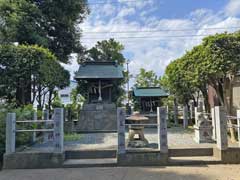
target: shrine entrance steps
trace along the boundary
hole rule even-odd
[[[117,166],[116,150],[77,150],[75,151],[66,151],[65,154],[65,161],[63,164],[63,168],[71,168],[90,167],[110,167]]]
[[[216,158],[213,153],[213,148],[189,148],[185,149],[169,149],[169,156],[168,165],[176,166],[187,165],[202,165],[217,164],[221,164],[222,162],[221,160]]]
[[[119,166],[117,163],[117,159],[116,150],[70,150],[65,152],[65,161],[62,166],[64,168],[73,168],[94,167],[112,167]],[[163,165],[171,166],[192,165],[199,165],[218,164],[222,164],[221,160],[213,156],[213,148],[188,148],[180,149],[174,148],[176,149],[169,149],[168,153],[169,156],[168,163]]]

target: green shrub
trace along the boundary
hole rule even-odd
[[[6,131],[5,133],[6,127],[6,117],[8,112],[12,112],[16,113],[16,116],[17,120],[31,120],[33,117],[34,110],[32,106],[33,105],[29,105],[22,107],[24,108],[14,108],[10,105],[1,105],[0,108],[0,157],[2,157],[2,156],[5,151],[5,142],[6,136],[5,138]],[[22,133],[17,133],[16,136],[16,147],[30,143],[32,139],[32,133],[26,132]],[[28,123],[29,124],[17,124],[16,127],[18,129],[29,129],[33,128],[33,125]]]

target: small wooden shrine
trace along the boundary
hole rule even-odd
[[[133,91],[133,97],[134,95],[137,99],[140,105],[140,112],[143,114],[154,113],[157,111],[157,107],[159,107],[163,104],[161,104],[161,99],[169,96],[169,94],[159,87],[138,87],[140,88],[135,88]]]
[[[79,131],[108,131],[116,130],[117,126],[116,113],[116,106],[112,99],[112,93],[114,86],[115,81],[123,79],[123,68],[115,62],[86,62],[81,64],[78,71],[75,75],[75,79],[78,81],[84,80],[88,85],[87,95],[87,99],[80,113],[79,123],[78,128]]]

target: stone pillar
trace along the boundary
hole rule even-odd
[[[240,110],[237,110],[237,123],[238,129],[237,127],[238,134],[238,138],[239,146],[240,148]]]
[[[188,108],[186,104],[183,109],[183,126],[185,129],[188,128]]]
[[[178,108],[177,101],[174,97],[174,122],[176,126],[178,123]]]
[[[38,112],[34,111],[33,116],[33,121],[37,121],[37,113]],[[35,142],[36,142],[36,132],[33,132],[33,134],[32,141]],[[35,122],[34,126],[36,124]]]
[[[118,155],[124,154],[126,153],[125,142],[125,119],[126,113],[124,109],[125,108],[117,108],[117,116],[118,132],[118,152],[117,150]]]
[[[63,121],[64,117],[63,118],[64,114],[64,109],[62,108],[55,108],[54,111],[54,143],[55,151],[58,152],[63,152],[64,148],[64,132],[63,127],[64,125]]]
[[[6,147],[5,145],[6,149],[6,154],[10,154],[15,152],[15,141],[16,135],[15,137],[16,133],[16,113],[9,113],[7,114],[6,123]]]
[[[194,102],[192,100],[190,103],[190,118],[193,119],[194,119]]]
[[[43,112],[43,120],[49,120],[49,110],[46,110],[46,108]],[[49,133],[48,132],[44,132],[44,141],[45,143],[48,142],[49,138],[48,139]],[[46,122],[44,122],[44,128],[47,129],[48,127],[48,123]]]
[[[227,120],[225,111],[223,107],[216,106],[215,109],[216,126],[217,143],[217,148],[220,150],[226,150],[228,147],[227,129]]]
[[[198,110],[199,112],[203,112],[204,110],[204,105],[203,101],[199,101],[198,106]]]
[[[215,142],[216,140],[216,136],[217,138],[216,133],[216,122],[215,111],[214,106],[212,109],[211,107],[211,112],[212,124],[213,130],[212,134],[212,138]]]
[[[158,143],[159,147],[158,145],[160,151],[162,152],[160,153],[168,153],[168,149],[167,132],[167,122],[166,115],[167,117],[167,112],[166,108],[162,107],[158,107],[157,109],[157,113],[158,129]]]

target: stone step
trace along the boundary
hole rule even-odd
[[[201,156],[213,156],[213,148],[187,148],[181,149],[181,148],[179,149],[169,149],[169,157],[184,157]]]
[[[91,167],[112,167],[117,166],[117,159],[115,158],[105,158],[103,159],[70,159],[66,160],[63,164],[63,168],[74,168]]]
[[[217,164],[221,164],[221,160],[218,159],[212,156],[197,156],[193,157],[170,157],[168,161],[168,165],[178,166],[187,165],[202,165]]]
[[[116,158],[116,150],[73,150],[69,151],[65,151],[65,158],[68,159],[91,159],[112,158]]]

